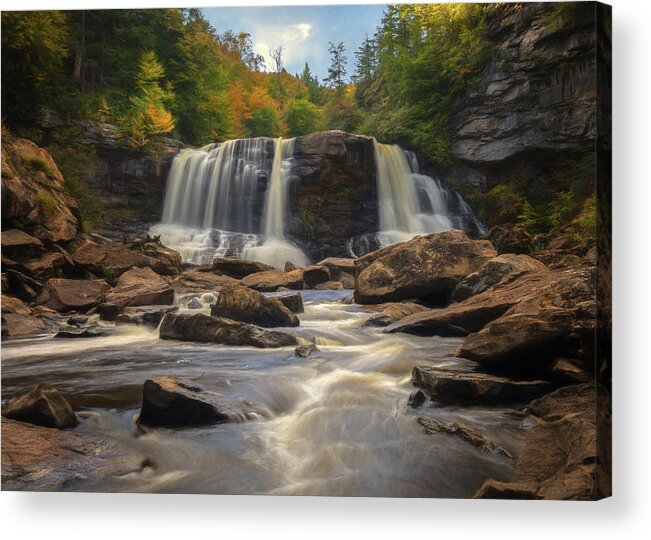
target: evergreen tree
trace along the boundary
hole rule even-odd
[[[295,77],[308,88],[308,100],[316,105],[323,105],[324,101],[324,97],[322,89],[319,84],[317,77],[312,74],[307,62],[306,61],[302,72]]]
[[[345,47],[343,42],[340,42],[336,45],[329,41],[329,52],[331,56],[331,63],[328,69],[328,77],[324,78],[324,83],[331,88],[341,90],[344,85],[344,80],[346,73],[347,58],[345,55]]]
[[[356,84],[368,82],[374,77],[377,64],[377,45],[375,39],[370,39],[367,34],[361,45],[355,53],[356,61],[356,68],[355,73],[352,79]]]

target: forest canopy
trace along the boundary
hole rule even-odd
[[[366,37],[358,51],[346,51],[344,43],[328,43],[331,62],[326,79],[319,81],[306,62],[303,72],[291,75],[282,66],[283,47],[275,49],[274,66],[265,66],[263,57],[254,52],[251,35],[234,31],[218,33],[198,9],[183,9],[2,12],[2,88],[3,120],[14,128],[37,129],[42,106],[53,108],[68,121],[89,118],[115,124],[131,146],[142,147],[166,134],[196,146],[237,137],[270,136],[293,136],[324,129],[340,129],[372,136],[411,148],[433,163],[449,163],[448,112],[457,95],[475,81],[491,51],[486,38],[485,15],[490,6],[478,4],[389,5],[373,37]]]

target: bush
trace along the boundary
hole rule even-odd
[[[307,134],[316,131],[319,123],[319,110],[316,106],[305,99],[295,99],[287,107],[285,117],[288,129],[288,136],[293,137]]]
[[[52,168],[48,165],[46,160],[39,156],[21,156],[22,161],[25,166],[31,170],[40,171],[46,174],[48,177],[52,178],[56,175]]]

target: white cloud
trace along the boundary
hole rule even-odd
[[[284,63],[286,67],[296,61],[302,59],[305,55],[305,49],[306,43],[312,34],[313,28],[312,24],[305,22],[301,22],[284,26],[274,26],[262,24],[257,24],[251,32],[255,51],[264,57],[267,70],[271,70],[273,64],[269,52],[270,47],[284,46]]]

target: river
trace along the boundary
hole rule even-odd
[[[293,348],[271,350],[158,340],[157,331],[129,325],[116,326],[108,336],[79,339],[32,339],[2,343],[2,401],[29,391],[37,382],[49,382],[66,395],[82,421],[75,431],[114,440],[122,455],[99,480],[70,478],[63,490],[84,491],[415,497],[471,497],[486,478],[509,480],[515,464],[505,457],[483,451],[452,435],[426,433],[416,419],[424,413],[445,421],[461,421],[477,429],[489,439],[516,454],[522,446],[525,431],[522,418],[513,408],[440,406],[432,402],[415,411],[406,404],[412,389],[409,376],[414,365],[429,365],[461,370],[471,370],[471,363],[452,356],[459,339],[385,334],[378,328],[360,326],[371,314],[346,301],[351,291],[302,291],[306,311],[299,315],[302,326],[285,330],[308,341],[314,338],[321,352],[307,358],[295,358]],[[144,380],[169,374],[194,380],[241,414],[238,422],[183,429],[141,428],[136,423]],[[176,297],[183,312],[191,295]]]

